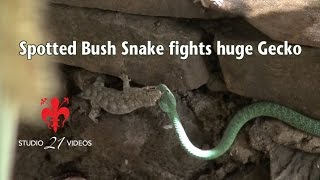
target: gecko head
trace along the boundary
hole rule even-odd
[[[166,85],[162,84],[161,84],[157,86],[157,88],[161,93],[162,94],[160,99],[159,101],[159,105],[162,111],[167,112],[165,113],[171,112],[175,110],[176,110],[176,101],[175,97],[168,87]]]
[[[93,84],[89,84],[84,87],[83,86],[83,90],[78,96],[84,99],[88,99],[87,100],[91,98],[96,96],[97,94],[96,88],[97,89],[101,89],[99,88],[104,87],[104,79],[100,76],[98,76]]]
[[[88,87],[84,89],[78,96],[84,99],[88,99],[87,100],[91,98],[93,93],[93,91],[91,87]]]

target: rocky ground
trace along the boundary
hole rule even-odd
[[[18,162],[16,166],[16,179],[48,179],[74,173],[89,179],[209,179],[213,177],[220,179],[237,177],[247,175],[244,171],[249,172],[256,169],[256,165],[260,165],[268,176],[269,162],[266,154],[255,150],[250,144],[248,137],[248,132],[252,123],[241,132],[236,143],[230,153],[214,162],[208,162],[196,160],[188,156],[180,146],[167,117],[158,107],[140,109],[129,114],[123,115],[113,115],[106,112],[99,118],[100,122],[96,124],[88,118],[87,114],[79,109],[73,109],[72,117],[63,130],[55,136],[69,139],[90,139],[93,143],[92,147],[81,147],[69,148],[62,146],[60,150],[52,150],[46,151],[39,147],[18,147]],[[218,142],[230,116],[242,106],[252,101],[229,93],[210,92],[205,86],[197,90],[176,93],[179,113],[191,140],[199,147],[208,148],[213,146]],[[18,139],[48,139],[53,135],[48,129],[38,129],[21,125]],[[72,98],[71,103],[84,103],[90,108],[90,103],[73,96],[77,95],[77,88],[72,86],[70,94]],[[119,89],[122,82],[116,78],[109,77],[106,86]],[[73,73],[68,66],[69,77]],[[73,72],[79,72],[78,68]]]
[[[132,85],[138,87],[164,83],[174,90],[178,103],[178,112],[189,136],[194,144],[204,149],[214,147],[219,141],[225,128],[233,114],[246,105],[256,101],[267,100],[282,104],[315,118],[320,118],[320,80],[319,47],[303,46],[303,54],[299,56],[260,56],[256,54],[240,61],[231,56],[190,56],[189,60],[181,61],[177,56],[142,56],[64,56],[57,59],[61,66],[66,91],[65,96],[70,97],[71,118],[62,130],[54,135],[58,138],[92,140],[92,147],[67,147],[65,143],[57,150],[43,150],[43,147],[18,147],[15,166],[15,179],[35,180],[85,179],[99,180],[104,179],[177,179],[204,180],[208,179],[245,180],[263,179],[284,180],[290,179],[297,180],[318,180],[320,176],[320,138],[309,135],[294,129],[276,120],[268,118],[259,118],[247,124],[241,131],[231,149],[222,157],[213,161],[200,161],[188,156],[180,146],[167,116],[156,106],[149,108],[142,108],[126,115],[114,115],[104,111],[97,124],[89,119],[90,103],[76,96],[81,92],[81,85],[75,79],[76,74],[85,74],[89,85],[99,75],[103,75],[106,81],[104,86],[120,90],[123,82],[118,78],[121,73],[126,72],[132,80]],[[270,36],[270,31],[261,29],[271,24],[257,25],[259,29],[270,37],[263,34],[243,19],[220,13],[213,13],[189,2],[184,1],[180,4],[175,1],[171,3],[164,1],[159,7],[159,11],[152,11],[143,6],[130,6],[126,3],[105,3],[98,1],[91,3],[76,1],[53,0],[46,13],[47,18],[46,27],[50,33],[50,40],[68,44],[73,40],[89,40],[93,43],[100,44],[110,40],[117,44],[125,40],[144,45],[147,40],[160,44],[166,44],[173,39],[184,43],[191,41],[214,45],[217,40],[233,44],[256,44],[263,40],[277,44],[281,44],[268,37],[280,40],[278,30],[276,35]],[[49,140],[54,134],[46,128],[28,126],[21,124],[18,139],[41,139],[50,145]],[[304,44],[317,46],[316,34],[309,44],[306,38],[300,41]],[[182,7],[179,11],[167,11],[166,4]],[[318,21],[314,17],[313,24]],[[187,11],[189,17],[184,17]],[[81,105],[81,110],[76,106]]]
[[[317,154],[304,153],[304,151],[319,153],[319,147],[320,139],[307,135],[280,122],[266,118],[258,119],[250,123],[243,128],[231,150],[225,155],[217,160],[208,162],[196,160],[188,156],[180,146],[168,118],[158,107],[143,108],[126,115],[112,115],[104,111],[97,124],[88,118],[87,113],[90,109],[83,110],[72,108],[75,103],[90,108],[90,103],[75,97],[79,90],[70,79],[69,93],[71,100],[72,117],[63,130],[55,135],[59,138],[91,140],[93,145],[89,147],[67,147],[64,143],[59,150],[43,150],[43,147],[19,147],[17,157],[15,179],[62,179],[68,177],[77,176],[90,179],[208,179],[286,179],[290,177],[298,179],[317,179],[320,175],[319,167],[320,159]],[[219,141],[226,125],[234,113],[246,104],[250,104],[253,100],[226,92],[212,92],[205,85],[196,90],[190,91],[177,91],[175,95],[178,100],[178,110],[188,134],[193,142],[199,147],[205,148],[214,147]],[[31,127],[24,125],[20,126],[18,139],[39,139],[48,140],[53,134],[48,129]],[[122,81],[117,78],[107,76],[106,86],[121,90]],[[96,77],[97,73],[92,73],[75,68],[65,67],[65,71],[70,78],[75,73],[82,72]]]

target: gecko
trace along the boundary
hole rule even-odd
[[[102,109],[109,113],[118,115],[122,114],[126,114],[143,107],[148,107],[155,106],[157,102],[160,98],[162,94],[155,86],[148,86],[140,88],[130,87],[130,80],[127,75],[123,74],[119,77],[123,80],[123,91],[121,91],[111,88],[104,87],[104,81],[102,77],[98,76],[95,82],[91,85],[84,88],[82,94],[81,92],[79,96],[84,99],[89,100],[91,105],[91,110],[88,117],[96,123],[98,123],[97,119],[100,115]]]

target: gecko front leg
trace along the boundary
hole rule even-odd
[[[90,86],[85,88],[82,93],[80,93],[79,97],[84,98],[82,99],[90,100],[91,108],[91,109],[88,116],[89,116],[90,119],[96,123],[98,123],[98,119],[96,118],[100,117],[101,113],[101,106],[99,103],[99,98],[100,98],[99,94],[101,94],[103,90],[100,90],[104,88],[104,81],[102,77],[98,76],[95,82]]]
[[[123,73],[123,74],[120,75],[120,78],[123,82],[123,92],[125,93],[129,92],[130,88],[131,90],[130,83],[131,79],[129,79],[128,75]]]

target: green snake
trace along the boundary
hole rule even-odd
[[[218,158],[229,150],[241,128],[249,121],[254,118],[262,116],[266,116],[278,119],[292,126],[305,132],[316,136],[320,136],[320,121],[310,118],[288,108],[274,103],[268,102],[261,102],[255,103],[245,107],[236,113],[231,120],[226,129],[221,140],[215,148],[208,150],[202,150],[194,146],[190,141],[180,121],[179,116],[176,109],[176,101],[175,97],[168,87],[163,84],[161,84],[156,88],[161,91],[162,95],[159,101],[159,105],[162,111],[166,113],[173,124],[177,135],[178,135],[179,140],[185,150],[191,155],[197,158],[205,160],[210,160]]]

